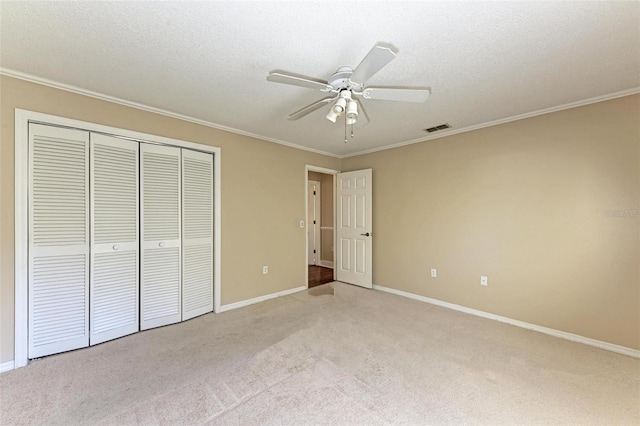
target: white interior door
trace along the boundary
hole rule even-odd
[[[28,358],[34,358],[87,346],[89,342],[89,132],[33,124],[29,124],[29,230],[28,339],[29,343]]]
[[[213,168],[213,155],[205,153],[182,149],[182,220],[183,226],[182,253],[182,321],[213,311]]]
[[[361,170],[337,174],[337,257],[337,280],[348,283],[372,289],[372,169]]]
[[[316,181],[308,181],[308,217],[307,221],[308,243],[308,265],[318,265],[320,262],[320,239],[321,197],[320,193],[321,189],[320,182]]]
[[[139,331],[139,224],[138,220],[139,210],[138,142],[92,133],[91,137],[91,232],[90,345],[96,344]]]
[[[169,324],[181,321],[181,150],[178,148],[141,143],[140,147],[141,163],[141,246],[142,250],[141,263],[140,304],[140,326],[142,330]]]

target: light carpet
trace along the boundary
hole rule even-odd
[[[93,347],[35,360],[26,367],[0,375],[0,424],[59,424],[152,425],[209,424],[213,425],[304,424],[608,424],[640,424],[640,360],[385,293],[334,283],[217,315],[209,314],[186,322],[143,332]]]

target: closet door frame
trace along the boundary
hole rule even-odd
[[[213,154],[214,162],[214,313],[220,312],[221,291],[220,287],[221,271],[221,148],[108,126],[15,108],[15,139],[14,143],[15,153],[15,252],[14,264],[15,278],[14,331],[14,369],[28,365],[28,282],[29,270],[28,253],[29,223],[28,210],[29,168],[28,125],[33,123],[72,128],[111,135],[147,143],[174,146]]]

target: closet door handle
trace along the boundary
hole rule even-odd
[[[114,251],[118,250],[119,249],[119,245],[115,244],[112,246],[112,247]]]
[[[164,242],[159,242],[158,246],[160,247],[164,247],[165,243],[164,245]]]

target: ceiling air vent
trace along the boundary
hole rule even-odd
[[[443,124],[424,129],[426,132],[431,133],[441,130],[448,129],[452,127],[447,123],[446,123],[444,124]]]

